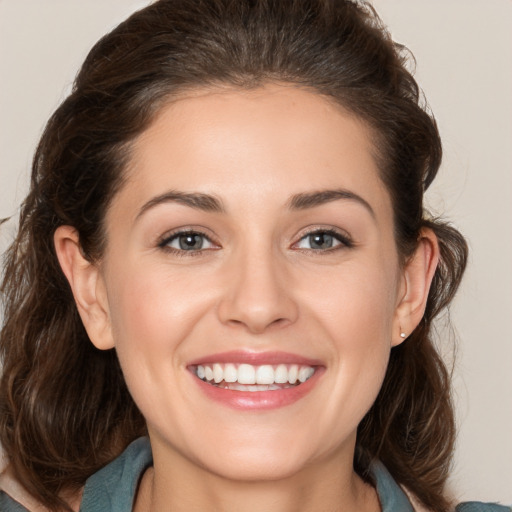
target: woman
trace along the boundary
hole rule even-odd
[[[421,198],[440,167],[441,147],[434,120],[419,106],[418,86],[406,69],[402,48],[392,42],[369,5],[336,1],[178,1],[159,1],[134,15],[94,46],[77,78],[73,92],[51,118],[35,155],[31,190],[23,208],[18,236],[8,255],[3,286],[6,306],[1,341],[3,363],[0,440],[11,462],[2,482],[1,510],[109,510],[414,510],[450,510],[452,506],[444,491],[453,446],[454,430],[447,371],[429,339],[432,320],[453,298],[466,264],[466,244],[456,229],[425,216]]]

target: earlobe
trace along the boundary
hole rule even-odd
[[[402,274],[402,284],[399,302],[396,309],[392,340],[392,346],[397,345],[404,341],[416,327],[422,319],[425,310],[431,284],[439,259],[439,247],[437,238],[432,230],[426,228],[421,231],[416,250],[406,264]]]
[[[108,304],[104,281],[98,266],[88,260],[82,253],[80,245],[78,232],[70,226],[60,226],[56,231],[54,237],[55,250],[61,267],[69,283],[82,321],[91,341],[98,349],[105,350],[113,348],[114,344],[110,326]]]

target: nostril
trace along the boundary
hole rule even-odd
[[[246,329],[250,332],[254,334],[259,334],[274,329],[278,329],[283,328],[292,323],[292,320],[282,317],[276,319],[268,321],[266,319],[262,319],[259,321],[253,318],[239,319],[229,319],[226,323],[235,327],[242,327]]]
[[[298,313],[298,307],[293,296],[288,293],[290,289],[289,283],[283,282],[284,276],[279,277],[272,269],[274,262],[270,262],[264,266],[260,260],[259,264],[250,265],[251,270],[247,272],[247,265],[244,266],[245,271],[240,271],[230,279],[230,285],[223,290],[217,309],[218,318],[223,324],[235,327],[244,326],[247,331],[254,333],[260,333],[270,328],[281,328],[296,321]]]
[[[290,320],[289,320],[285,318],[279,318],[275,320],[268,326],[278,326],[280,327],[285,325],[291,323]]]

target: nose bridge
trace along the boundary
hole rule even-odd
[[[250,332],[260,333],[272,326],[281,326],[294,322],[297,315],[297,307],[290,293],[289,276],[286,267],[285,259],[269,244],[259,244],[257,248],[252,244],[248,244],[238,250],[229,264],[229,284],[223,297],[219,309],[219,314],[222,322],[232,324],[243,324]]]

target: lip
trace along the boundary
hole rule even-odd
[[[205,364],[224,363],[233,363],[250,364],[256,366],[268,364],[270,365],[283,364],[294,364],[308,366],[324,366],[321,360],[308,358],[295,354],[281,351],[263,352],[257,352],[237,350],[208,355],[189,362],[188,367]]]
[[[325,370],[325,366],[318,360],[307,358],[294,354],[283,352],[267,352],[261,353],[242,351],[232,351],[210,355],[190,362],[188,366],[191,377],[202,392],[210,399],[220,404],[236,410],[257,411],[276,409],[290,405],[305,397],[317,384]],[[200,364],[212,364],[217,363],[236,363],[257,365],[272,364],[295,364],[315,367],[315,372],[311,378],[299,385],[277,390],[252,392],[231,390],[211,385],[198,378],[191,368]]]

